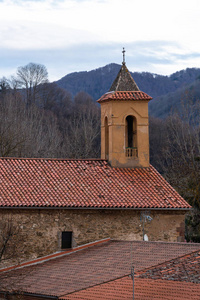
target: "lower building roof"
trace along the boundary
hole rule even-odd
[[[154,266],[151,267],[141,271],[138,274],[140,278],[161,279],[177,281],[185,281],[189,282],[198,283],[200,284],[200,250],[198,250],[193,252],[176,258],[158,265]]]
[[[71,300],[80,299],[84,300],[93,299],[99,300],[102,299],[109,300],[113,299],[117,300],[124,299],[133,299],[133,288],[134,290],[134,299],[175,299],[186,299],[200,299],[200,250],[193,252],[176,258],[158,265],[136,272],[133,283],[131,276],[126,276],[101,284],[69,294],[60,298]]]
[[[99,243],[87,246],[81,249],[74,250],[70,252],[57,254],[54,258],[46,257],[43,259],[32,261],[24,266],[19,266],[11,271],[0,270],[0,291],[4,289],[8,290],[14,288],[27,293],[59,297],[64,297],[71,293],[110,281],[114,280],[121,277],[128,276],[131,272],[131,267],[134,266],[136,272],[145,268],[165,262],[174,258],[191,252],[196,250],[200,250],[200,244],[184,243],[147,242],[134,241],[132,242],[124,241],[118,241],[106,240]]]
[[[200,284],[198,284],[187,282],[183,282],[160,280],[144,279],[138,278],[134,278],[134,300],[145,300],[149,299],[166,300],[189,300],[187,299],[199,300],[200,292]],[[75,300],[79,299],[84,300],[133,300],[133,281],[130,275],[122,278],[99,285],[75,292],[59,298],[61,300]]]

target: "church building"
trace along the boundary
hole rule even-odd
[[[191,207],[149,163],[149,134],[148,103],[152,98],[140,90],[129,72],[124,59],[121,68],[109,91],[98,100],[101,106],[101,159],[66,159],[0,158],[0,232],[2,231],[6,222],[11,222],[16,231],[13,240],[23,258],[33,258],[45,255],[68,248],[106,238],[121,240],[135,240],[180,242],[184,240],[184,226],[185,214]]]

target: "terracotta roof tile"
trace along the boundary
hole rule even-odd
[[[135,82],[127,68],[125,64],[126,63],[123,63],[120,70],[111,87],[109,91],[110,92],[105,93],[97,102],[102,103],[100,102],[113,101],[137,101],[139,100],[148,101],[152,99],[152,97],[141,91]]]
[[[167,282],[163,280],[156,280],[135,278],[134,283],[134,300],[145,300],[149,299],[166,300],[189,300],[187,299],[199,300],[200,296],[200,284],[189,283],[175,282]],[[118,279],[79,291],[59,298],[59,299],[72,300],[78,299],[85,300],[105,300],[122,300],[120,299],[133,300],[133,280],[127,276],[122,278]]]
[[[163,262],[184,254],[190,253],[192,251],[200,249],[200,244],[184,243],[145,242],[133,241],[134,242],[114,241],[110,241],[88,247],[76,252],[71,252],[67,253],[62,256],[47,257],[42,261],[35,260],[30,262],[31,265],[26,265],[25,267],[12,270],[5,272],[0,272],[0,287],[9,285],[11,281],[14,287],[16,282],[21,291],[46,295],[62,296],[83,289],[112,280],[130,274],[131,267],[133,264],[136,272],[140,270]]]
[[[179,208],[186,209],[191,207],[164,179],[153,167],[138,169],[113,168],[104,160],[73,160],[51,159],[30,159],[0,158],[0,207],[53,207],[86,208],[152,208],[175,209]]]
[[[152,99],[149,95],[141,91],[112,91],[105,94],[98,100],[96,101],[100,103],[103,102],[114,100],[114,101],[118,100],[123,101],[132,101],[143,100],[148,101]]]
[[[152,267],[142,271],[138,273],[140,278],[162,279],[191,282],[200,284],[200,252],[199,250],[194,252],[174,259],[156,266],[152,266]]]
[[[101,299],[110,300],[133,299],[133,283],[132,279],[128,276],[121,278],[98,285],[96,285],[87,289],[84,289],[71,294],[69,294],[65,296],[61,296],[59,299],[63,299],[73,300],[77,299],[88,300]]]

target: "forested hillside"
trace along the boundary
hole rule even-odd
[[[19,67],[15,76],[10,79],[4,78],[0,79],[0,156],[31,157],[77,158],[100,158],[100,108],[92,96],[96,99],[109,89],[120,67],[119,65],[114,64],[89,72],[75,73],[68,75],[56,83],[48,83],[48,71],[43,65],[29,64],[27,66]],[[194,208],[194,213],[188,216],[186,238],[193,241],[200,241],[200,113],[200,84],[199,75],[200,69],[189,69],[175,73],[169,77],[144,73],[134,73],[133,76],[140,89],[157,98],[150,103],[150,161],[162,174]],[[62,83],[62,88],[57,85]],[[67,86],[71,87],[66,90]]]
[[[199,78],[189,84],[185,84],[182,88],[178,88],[176,91],[163,95],[159,96],[152,100],[149,104],[149,114],[154,117],[163,118],[161,119],[168,117],[171,113],[176,111],[180,111],[183,104],[187,104],[189,100],[189,102],[194,104],[199,101],[200,97],[200,80]]]
[[[169,76],[166,76],[144,72],[140,73],[136,72],[130,72],[140,89],[153,97],[153,102],[152,100],[149,106],[149,112],[151,116],[163,118],[167,116],[171,111],[172,109],[176,108],[188,92],[193,92],[193,98],[195,99],[197,92],[197,97],[199,97],[200,73],[200,69],[196,68],[188,68],[188,69],[177,72]],[[99,99],[102,95],[108,91],[119,70],[121,66],[117,64],[108,64],[110,65],[87,72],[78,72],[69,74],[57,81],[56,84],[60,87],[70,92],[74,97],[78,92],[83,91],[87,93],[95,100]]]
[[[100,157],[100,109],[89,95],[83,92],[78,93],[72,98],[70,93],[60,88],[54,83],[49,83],[46,68],[40,65],[30,64],[24,67],[20,67],[17,72],[16,77],[9,80],[3,77],[0,82],[0,156],[33,157],[78,158]]]
[[[120,65],[112,63],[103,67],[91,71],[79,72],[72,73],[67,75],[56,82],[58,86],[69,91],[73,95],[74,95],[81,91],[87,92],[95,101],[103,94],[109,90],[112,83],[120,69]],[[137,73],[139,72],[130,72],[132,76],[141,90],[152,96],[153,98],[176,91],[176,90],[185,86],[193,82],[197,79],[200,79],[200,69],[196,68],[190,68],[177,72],[169,76],[165,76],[151,73],[147,72]]]

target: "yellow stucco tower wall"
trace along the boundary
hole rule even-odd
[[[142,168],[149,167],[149,128],[148,107],[148,103],[152,98],[144,92],[140,91],[138,87],[127,68],[124,61],[121,68],[108,93],[104,94],[98,101],[101,105],[101,158],[108,160],[112,167],[129,168],[133,168],[137,167]]]
[[[113,167],[128,167],[132,168],[137,167],[149,167],[149,131],[148,108],[148,101],[114,101],[110,101],[101,104],[101,159],[107,159]],[[137,150],[137,157],[130,157],[126,156],[126,116],[132,116],[136,118],[136,128]],[[108,121],[108,155],[106,155],[106,128],[105,124],[106,116]]]

